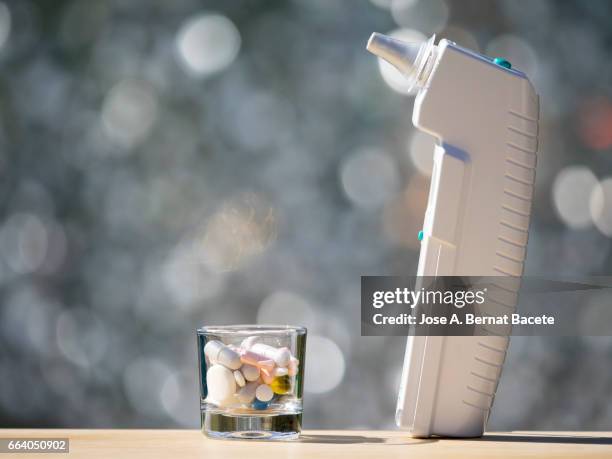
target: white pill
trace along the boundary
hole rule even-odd
[[[244,387],[246,383],[245,378],[240,370],[235,370],[233,373],[236,382],[240,387]]]
[[[259,381],[254,381],[248,383],[242,388],[237,392],[237,397],[240,402],[244,404],[248,404],[252,402],[255,398],[256,390],[259,385]]]
[[[207,342],[204,348],[204,352],[206,356],[211,361],[214,363],[218,354],[220,350],[224,345],[220,341],[214,340],[212,340]]]
[[[205,346],[204,351],[206,355],[212,363],[218,363],[227,367],[233,370],[239,369],[242,364],[239,354],[221,342],[216,340],[211,340]]]
[[[257,399],[263,402],[267,402],[271,400],[273,398],[274,394],[273,389],[272,391],[271,387],[266,384],[262,384],[257,387],[256,392],[255,394]]]
[[[217,362],[233,370],[236,370],[240,368],[242,364],[240,357],[240,355],[236,352],[225,346],[220,352],[217,358]]]
[[[290,360],[288,368],[288,372],[289,376],[294,376],[297,374],[299,366],[299,360],[292,356]]]
[[[246,364],[245,364],[241,367],[241,371],[244,377],[247,381],[254,381],[258,379],[260,374],[260,371],[258,367],[252,365]]]
[[[277,365],[281,367],[286,367],[289,363],[291,357],[291,353],[289,349],[285,347],[279,348],[278,349],[268,345],[261,343],[256,343],[250,348],[253,352],[261,355],[269,359],[274,360]]]
[[[289,363],[292,356],[291,351],[286,347],[284,347],[277,350],[277,355],[276,359],[274,359],[278,366],[283,367],[287,367]]]
[[[257,336],[251,336],[246,338],[241,342],[241,343],[240,347],[245,350],[250,350],[250,349],[260,338]]]
[[[224,366],[216,364],[208,369],[206,376],[206,381],[209,397],[216,403],[220,405],[226,404],[233,396],[236,390],[236,381],[234,377],[233,372]]]

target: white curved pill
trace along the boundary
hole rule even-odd
[[[281,367],[287,367],[290,361],[292,355],[290,350],[286,347],[281,347],[283,348],[277,349],[277,354],[275,359],[274,359],[278,366]]]
[[[240,403],[247,404],[251,403],[255,399],[256,390],[259,385],[258,381],[248,383],[242,388],[237,392],[237,397]]]
[[[251,348],[252,352],[259,354],[269,359],[274,360],[277,365],[281,367],[287,367],[291,357],[291,352],[287,347],[277,348],[261,343],[255,343]]]
[[[257,399],[263,402],[267,402],[271,400],[273,398],[274,394],[273,389],[272,391],[271,387],[266,384],[262,384],[257,387],[256,392],[255,394]]]
[[[236,370],[233,372],[234,378],[235,380],[238,385],[238,386],[243,387],[245,386],[246,382],[245,378],[240,370]]]
[[[236,390],[236,382],[233,373],[227,367],[217,364],[216,364],[208,369],[206,376],[206,382],[208,393],[212,401],[222,406],[227,403],[228,400],[232,398]]]
[[[244,377],[247,381],[254,381],[258,379],[260,374],[260,371],[258,367],[253,365],[245,364],[241,367],[241,371]]]
[[[297,374],[299,365],[299,360],[296,358],[292,356],[289,363],[288,368],[288,372],[289,376],[294,376]]]
[[[245,350],[250,350],[250,349],[260,338],[257,336],[251,336],[246,338],[241,342],[241,343],[240,347]]]

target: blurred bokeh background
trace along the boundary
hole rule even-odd
[[[194,329],[203,324],[290,322],[309,327],[305,426],[311,428],[391,428],[405,339],[359,337],[359,288],[361,275],[414,274],[431,167],[433,139],[414,131],[411,122],[413,100],[403,93],[402,79],[363,49],[371,31],[420,40],[435,33],[488,55],[505,57],[530,76],[541,96],[541,148],[526,274],[551,276],[608,274],[612,267],[612,2],[603,1],[297,0],[291,1],[99,0],[47,1],[17,0],[0,4],[0,427],[199,427]],[[610,429],[612,425],[612,340],[607,338],[514,338],[491,420],[490,429]]]

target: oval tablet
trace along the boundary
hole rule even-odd
[[[209,395],[213,402],[223,406],[234,394],[236,390],[236,382],[232,371],[221,365],[215,364],[207,370],[206,379],[206,383]]]
[[[236,382],[240,387],[244,387],[246,383],[245,377],[243,375],[240,370],[235,370],[233,373]]]

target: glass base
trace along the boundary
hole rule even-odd
[[[202,433],[211,438],[222,439],[276,440],[293,440],[298,438],[301,430],[302,418],[302,413],[280,413],[256,415],[240,415],[217,411],[201,411],[201,418]]]

